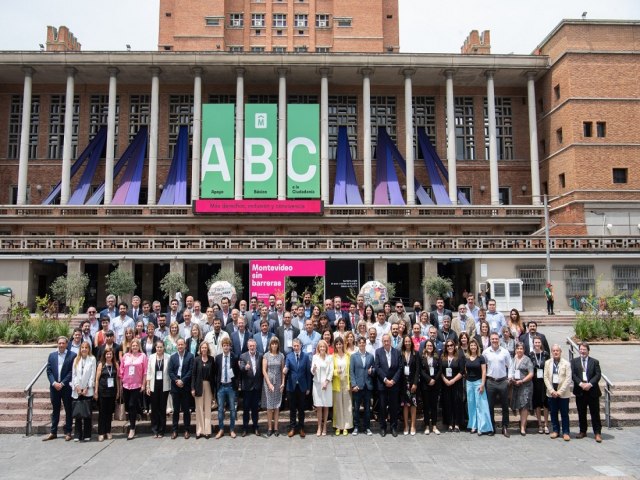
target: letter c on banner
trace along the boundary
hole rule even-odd
[[[316,174],[317,167],[315,165],[311,165],[306,172],[302,173],[296,172],[293,165],[294,161],[293,153],[295,148],[301,146],[306,148],[310,154],[315,154],[317,151],[315,144],[310,139],[303,137],[298,137],[293,139],[288,143],[287,150],[287,157],[288,159],[287,172],[290,179],[296,182],[306,182],[311,180]]]

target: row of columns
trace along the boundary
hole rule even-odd
[[[373,200],[371,120],[370,106],[372,69],[364,68],[360,71],[362,78],[363,114],[363,165],[364,205],[371,205]],[[159,86],[160,68],[153,67],[151,71],[151,100],[148,175],[148,205],[156,205],[156,197],[158,145]],[[28,171],[28,149],[33,77],[33,69],[25,67],[22,120],[20,143],[18,185],[18,205],[25,205]],[[405,145],[407,206],[415,205],[415,168],[413,144],[414,127],[413,123],[412,86],[413,69],[403,70],[406,136]],[[70,185],[75,69],[70,67],[67,71],[61,190],[61,205],[67,204],[70,197]],[[279,200],[286,200],[286,142],[287,68],[278,68],[278,148],[277,195]],[[234,199],[239,200],[243,198],[244,136],[244,68],[236,68],[236,123]],[[192,200],[199,199],[202,108],[202,68],[194,68],[194,98],[192,151],[191,194]],[[456,147],[453,71],[448,69],[445,73],[446,83],[447,156],[449,179],[449,196],[452,203],[457,204]],[[104,205],[110,205],[113,195],[113,177],[115,133],[115,118],[118,68],[109,68],[109,81],[105,185]],[[499,183],[497,149],[494,80],[495,71],[486,71],[489,138],[489,160],[491,205],[499,205]],[[321,79],[320,114],[321,199],[328,205],[330,200],[328,143],[328,67],[319,70]],[[527,78],[528,118],[529,123],[532,196],[534,205],[540,205],[540,193],[535,102],[535,73],[531,72]]]

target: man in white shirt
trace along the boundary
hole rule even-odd
[[[116,343],[121,344],[124,337],[124,333],[127,328],[135,328],[135,325],[132,319],[127,315],[128,306],[125,302],[121,302],[118,307],[119,311],[119,316],[112,319],[110,329],[114,331],[115,335],[115,339]]]
[[[467,297],[467,313],[471,316],[477,321],[479,318],[479,312],[480,308],[475,304],[475,297],[473,293],[469,293]]]
[[[377,322],[374,326],[377,332],[377,338],[381,339],[384,334],[390,333],[391,328],[391,324],[386,320],[386,316],[384,311],[378,311],[376,315]]]
[[[500,338],[497,332],[493,332],[490,337],[491,347],[484,350],[483,355],[486,361],[486,388],[493,431],[488,435],[494,435],[496,428],[494,417],[494,411],[496,400],[500,400],[502,411],[502,432],[505,437],[511,437],[508,431],[509,423],[509,412],[508,383],[507,378],[509,369],[511,362],[511,357],[509,353],[505,348],[500,346]]]
[[[206,321],[206,316],[201,310],[201,302],[197,300],[193,302],[192,321],[192,322],[197,324],[201,327],[203,326]]]
[[[222,352],[221,340],[225,338],[229,338],[229,334],[221,329],[221,321],[218,317],[213,320],[213,330],[206,334],[204,340],[208,343],[211,356],[215,357]]]
[[[191,310],[185,309],[183,313],[183,322],[180,326],[180,336],[186,340],[191,338],[191,330],[193,325],[192,320],[192,315]]]
[[[382,346],[382,344],[377,335],[377,329],[374,327],[370,327],[368,331],[368,338],[366,342],[366,351],[372,355],[374,355],[376,350]]]

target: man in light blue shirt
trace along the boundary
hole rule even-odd
[[[313,324],[311,319],[306,319],[304,327],[306,329],[299,334],[298,338],[301,342],[302,346],[302,351],[310,355],[314,354],[316,350],[316,347],[321,338],[320,334],[313,329]]]
[[[490,328],[490,333],[497,333],[501,336],[503,327],[507,325],[503,314],[496,310],[496,300],[490,299],[488,305],[488,309],[486,313],[486,320],[489,324]]]

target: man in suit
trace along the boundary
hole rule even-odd
[[[270,319],[268,313],[268,306],[264,305],[260,307],[258,320],[253,322],[253,331],[256,332],[260,331],[260,324],[262,320],[267,320],[269,324],[269,331],[275,333],[278,326],[276,322],[277,320],[272,317]]]
[[[177,352],[172,355],[169,360],[168,371],[171,382],[171,389],[170,389],[173,405],[173,416],[172,433],[171,438],[176,439],[178,435],[178,430],[180,413],[181,409],[183,413],[184,435],[184,439],[190,439],[190,434],[189,430],[191,417],[190,415],[191,379],[193,370],[194,356],[185,348],[186,344],[184,339],[180,338],[177,342]]]
[[[227,404],[230,414],[230,434],[231,438],[236,438],[235,430],[236,410],[236,392],[239,375],[238,358],[233,354],[231,346],[231,341],[228,337],[221,340],[222,348],[222,352],[215,357],[218,413],[218,418],[219,430],[215,438],[220,440],[224,435],[224,417],[225,403]]]
[[[368,435],[372,435],[370,428],[370,409],[371,397],[373,389],[374,363],[374,358],[370,353],[366,351],[366,340],[363,336],[358,338],[358,350],[351,355],[350,360],[349,375],[352,393],[353,403],[353,412],[354,428],[352,435],[358,435],[360,430]],[[364,409],[364,415],[362,423],[359,419],[359,413],[361,404]]]
[[[134,323],[137,322],[138,318],[142,313],[141,304],[141,298],[137,295],[133,295],[131,302],[131,308],[127,312],[128,316],[133,319]]]
[[[438,297],[436,301],[436,309],[430,312],[430,323],[440,330],[442,327],[443,319],[446,314],[452,319],[452,312],[444,307],[445,303],[443,297]]]
[[[285,312],[283,316],[283,324],[277,330],[277,336],[279,340],[280,344],[281,350],[285,355],[292,351],[293,339],[297,338],[300,333],[299,329],[292,325],[292,314],[289,312]]]
[[[286,386],[290,409],[290,425],[288,436],[293,438],[297,427],[300,437],[303,438],[307,435],[304,430],[305,411],[306,396],[310,393],[312,380],[310,356],[306,354],[302,350],[302,342],[297,338],[292,341],[293,350],[286,356],[285,367],[284,371],[286,376]]]
[[[140,318],[143,322],[146,330],[148,323],[153,323],[156,327],[158,326],[156,314],[151,311],[151,304],[148,300],[142,301],[142,313],[140,314]]]
[[[258,419],[259,407],[263,382],[262,361],[263,355],[257,351],[257,341],[253,338],[248,340],[248,351],[241,354],[238,363],[241,379],[241,388],[243,396],[243,428],[242,437],[245,437],[249,431],[249,418],[251,418],[255,435],[259,437]]]
[[[73,440],[71,435],[73,423],[72,412],[72,390],[71,385],[73,361],[77,354],[67,350],[68,341],[66,337],[62,336],[57,339],[57,351],[49,353],[46,371],[50,387],[50,398],[53,410],[51,416],[51,423],[50,434],[42,440],[47,441],[57,438],[57,431],[59,420],[61,403],[65,408],[65,424],[64,429],[65,441]]]
[[[527,324],[528,332],[523,334],[519,337],[519,341],[523,344],[525,352],[527,356],[534,350],[533,345],[533,341],[536,337],[540,338],[544,350],[548,353],[550,353],[550,348],[547,340],[544,334],[537,332],[537,323],[532,320]]]
[[[106,301],[107,307],[100,311],[100,317],[107,316],[111,319],[115,318],[118,314],[118,310],[116,307],[116,295],[110,294],[106,297]]]
[[[333,309],[325,311],[329,320],[329,324],[334,332],[337,328],[337,323],[340,318],[344,318],[346,322],[346,329],[349,330],[353,328],[349,319],[349,316],[347,312],[343,312],[341,308],[342,304],[341,301],[341,297],[335,296],[333,300]]]
[[[237,322],[240,317],[240,313],[238,309],[232,309],[231,311],[231,315],[230,319],[224,328],[224,330],[229,334],[230,338],[232,334],[237,331],[238,327],[238,326]]]
[[[303,300],[302,304],[303,304],[305,318],[310,318],[313,310],[314,306],[311,301],[311,294],[308,290],[303,293]]]
[[[449,316],[445,315],[443,319],[442,328],[438,331],[437,338],[440,342],[444,343],[448,340],[452,340],[456,345],[458,342],[458,336],[455,331],[451,329],[451,319]]]
[[[413,305],[413,312],[409,312],[409,317],[412,325],[420,321],[420,314],[422,311],[422,307],[420,301],[416,300]]]
[[[285,312],[284,305],[284,301],[281,299],[277,299],[275,302],[275,311],[268,313],[268,319],[273,320],[278,327],[283,324],[283,317]],[[257,331],[252,333],[258,333]]]
[[[221,321],[222,328],[225,328],[232,320],[232,311],[230,307],[230,299],[227,297],[223,297],[221,300],[221,309],[215,312],[216,317],[220,319]]]
[[[599,382],[601,378],[601,373],[599,361],[589,356],[590,350],[590,345],[586,342],[582,342],[579,347],[580,356],[573,359],[571,363],[572,378],[574,387],[573,392],[575,396],[579,423],[579,432],[575,438],[579,439],[587,437],[587,408],[589,409],[591,420],[596,442],[602,443],[601,431],[602,427],[599,408],[600,398],[602,394],[599,386]]]
[[[169,327],[174,322],[179,324],[183,322],[182,312],[179,311],[179,303],[177,299],[172,299],[170,303],[170,307],[168,312],[166,316]]]
[[[262,355],[269,350],[269,343],[274,334],[269,331],[269,324],[268,320],[263,320],[260,324],[260,331],[254,335],[252,339],[256,342],[257,348],[257,352]]]
[[[383,437],[386,435],[387,413],[390,418],[392,436],[397,437],[397,426],[399,410],[399,384],[401,376],[400,353],[398,350],[391,347],[391,339],[389,334],[382,335],[382,347],[376,350],[375,355],[375,367],[380,405],[379,420],[381,429],[380,433]]]
[[[237,321],[237,331],[233,332],[231,336],[232,344],[232,350],[235,357],[239,358],[241,354],[248,351],[248,341],[251,337],[250,333],[245,329],[245,322],[243,317],[239,317]]]

